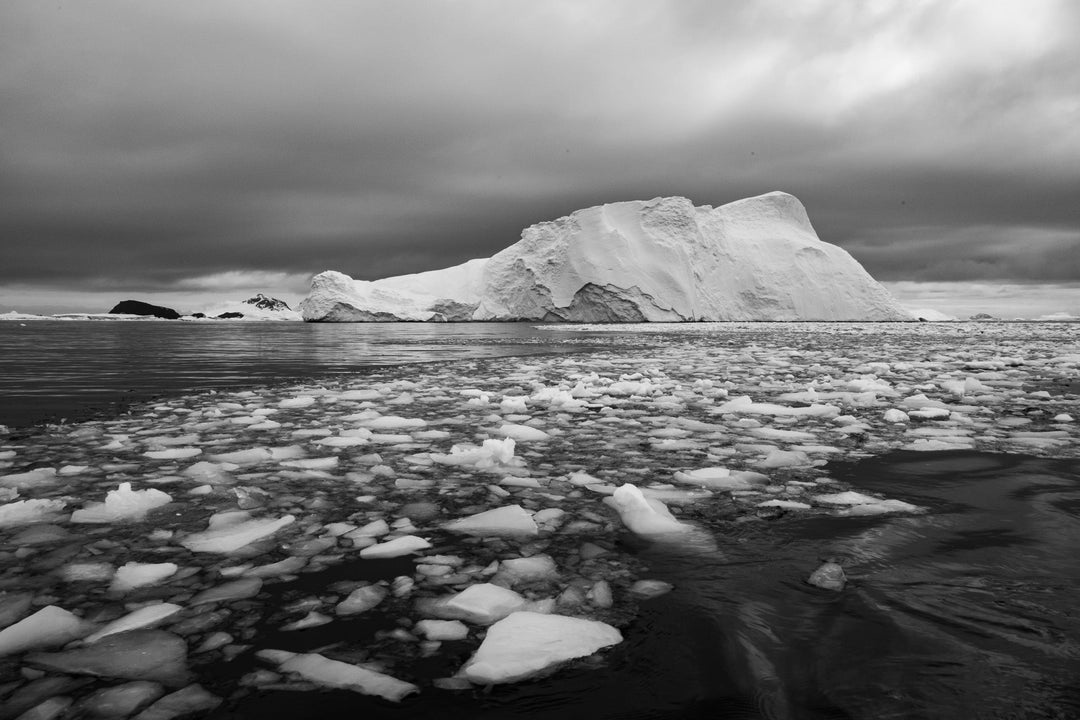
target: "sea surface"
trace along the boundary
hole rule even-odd
[[[221,701],[207,718],[649,718],[1077,718],[1080,707],[1080,326],[1067,324],[727,324],[569,327],[524,325],[312,325],[295,323],[0,322],[0,488],[18,487],[19,498],[61,501],[66,510],[0,529],[0,592],[33,594],[35,607],[49,603],[102,622],[147,602],[183,605],[182,622],[161,626],[186,638],[194,679]],[[623,632],[623,643],[537,678],[491,687],[446,684],[482,641],[482,627],[463,640],[423,646],[411,631],[427,600],[480,581],[492,561],[541,554],[552,557],[560,576],[514,588],[531,598],[559,597],[560,612],[609,622]],[[371,666],[420,688],[398,704],[276,673],[259,650],[311,653]],[[462,560],[454,585],[414,572],[413,558],[367,561],[321,529],[378,519],[431,540],[433,553]],[[124,681],[35,674],[30,657],[0,657],[0,716],[58,696],[69,717],[78,717],[90,695]],[[264,517],[297,516],[273,542],[253,543],[237,557],[191,553],[179,546],[212,515],[241,508]],[[444,521],[512,503],[534,512],[558,507],[566,516],[532,538],[467,538],[445,531]],[[603,499],[624,482],[659,492],[675,517],[697,530],[684,538],[637,536]],[[67,517],[123,482],[167,491],[174,501],[146,518],[99,526],[72,524]],[[84,569],[169,560],[183,568],[176,578],[119,598]],[[267,578],[257,596],[193,608],[191,596],[267,563],[294,558],[303,570]],[[447,466],[450,449],[500,437],[507,422],[545,430],[546,440],[517,442],[514,457]],[[359,618],[334,618],[334,603],[365,582],[393,589],[383,604]],[[718,466],[767,478],[740,489],[686,485],[677,473]],[[847,582],[840,591],[810,585],[808,575],[826,560],[843,566]],[[628,590],[640,578],[671,583],[672,591],[647,600]],[[328,622],[302,631],[282,629],[314,611]],[[362,437],[357,447],[318,444],[325,439]],[[23,472],[46,478],[40,485],[9,480]],[[30,529],[54,540],[21,546]],[[228,644],[208,650],[213,633],[227,633]],[[596,599],[600,583],[610,587],[613,603]],[[366,432],[388,417],[399,429]],[[904,421],[884,421],[885,410],[904,411]],[[564,603],[572,586],[589,599]]]
[[[560,352],[574,348],[564,333],[554,333],[525,324],[315,324],[295,322],[191,322],[145,321],[0,321],[0,424],[13,427],[114,414],[134,402],[179,393],[231,388],[361,372],[366,368],[473,358]]]

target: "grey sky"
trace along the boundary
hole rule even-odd
[[[522,227],[600,202],[679,194],[713,205],[778,188],[801,197],[822,239],[847,247],[879,280],[1080,282],[1080,5],[1069,0],[720,2],[714,0],[282,2],[275,0],[92,2],[6,0],[0,14],[0,284],[93,291],[197,290],[228,278],[300,277],[332,267],[364,279],[429,269],[491,254],[517,240]]]

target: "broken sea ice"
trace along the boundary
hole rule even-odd
[[[122,482],[116,490],[109,490],[103,503],[91,503],[73,513],[70,521],[74,523],[106,523],[124,520],[133,520],[142,518],[151,510],[171,502],[172,498],[166,493],[156,489],[132,490],[130,482]]]
[[[278,650],[265,650],[258,653],[259,658],[279,663],[279,668],[282,672],[295,673],[306,680],[328,687],[349,690],[368,695],[373,695],[394,702],[399,702],[408,695],[420,691],[417,686],[363,667],[331,659],[316,653],[304,653],[300,654]]]
[[[270,535],[295,521],[294,515],[287,515],[280,518],[253,518],[247,511],[233,511],[213,515],[209,520],[207,530],[189,535],[180,541],[181,545],[193,552],[222,553],[229,553]]]

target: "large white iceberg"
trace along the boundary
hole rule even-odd
[[[680,197],[613,203],[577,211],[568,216],[525,229],[521,240],[488,259],[477,259],[451,268],[364,282],[333,271],[318,274],[300,307],[304,320],[329,322],[503,320],[594,322],[759,320],[912,320],[911,315],[845,251],[818,238],[800,201],[786,193],[774,192],[717,207],[697,206]]]

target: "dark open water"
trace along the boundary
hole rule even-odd
[[[764,523],[719,523],[718,553],[645,544],[627,535],[621,543],[649,566],[649,576],[673,582],[676,591],[649,602],[625,633],[626,640],[594,668],[566,670],[545,679],[503,686],[478,696],[430,689],[398,706],[345,692],[261,692],[215,713],[216,718],[609,718],[1080,718],[1080,471],[1077,461],[969,451],[930,453],[897,452],[860,461],[830,463],[828,474],[855,487],[932,508],[926,515],[853,518],[789,515]],[[566,336],[514,325],[425,326],[115,323],[0,323],[0,422],[15,425],[115,410],[132,398],[350,372],[401,362],[574,350]],[[837,594],[805,585],[808,558],[842,560],[851,581],[846,591]],[[464,660],[446,648],[447,672]]]
[[[379,366],[573,350],[565,333],[539,330],[528,324],[315,324],[292,322],[241,322],[187,323],[171,321],[0,321],[0,425],[19,427],[45,421],[74,421],[96,415],[114,414],[129,404],[159,396],[340,375]]]

